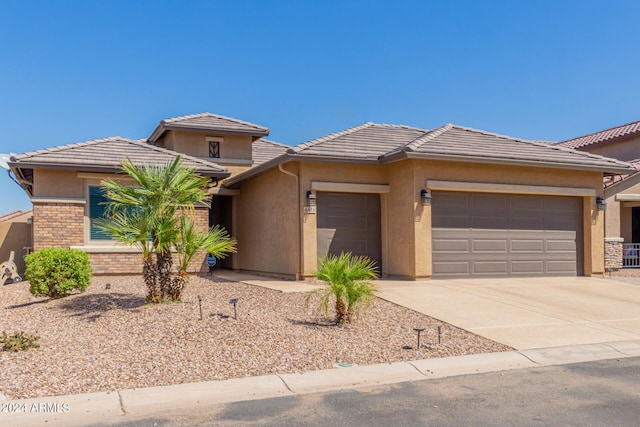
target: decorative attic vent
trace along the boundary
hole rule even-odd
[[[220,144],[223,140],[223,138],[215,137],[207,137],[206,140],[208,141],[209,147],[209,158],[220,158]]]

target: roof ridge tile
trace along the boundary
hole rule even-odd
[[[406,151],[414,151],[424,144],[450,130],[454,125],[450,123],[447,123],[439,128],[429,131],[425,131],[426,133],[407,144],[404,147]]]

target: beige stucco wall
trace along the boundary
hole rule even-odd
[[[627,140],[586,147],[585,151],[587,151],[591,153],[614,158],[625,161],[640,159],[640,137],[636,137]]]
[[[233,232],[238,242],[237,253],[233,258],[233,269],[262,272],[294,278],[299,271],[299,240],[298,227],[301,220],[300,211],[297,207],[297,192],[298,186],[295,178],[285,174],[275,168],[258,176],[243,182],[240,188],[240,196],[233,197],[234,206],[233,211]],[[286,169],[290,170],[297,174],[296,165],[285,165]]]
[[[251,160],[252,156],[252,137],[247,135],[231,135],[204,133],[181,131],[169,131],[158,143],[159,146],[192,156],[208,158],[209,154],[209,145],[206,139],[208,137],[218,137],[223,139],[220,145],[220,158],[239,159]]]
[[[294,213],[301,215],[302,225],[302,272],[306,277],[317,268],[317,220],[315,214],[302,214],[307,192],[314,182],[328,182],[362,184],[384,184],[389,186],[389,194],[381,194],[382,268],[383,275],[407,278],[431,277],[432,271],[431,248],[431,208],[422,206],[419,199],[420,190],[426,187],[426,180],[462,181],[503,184],[593,188],[597,194],[602,195],[602,173],[552,169],[419,160],[406,160],[382,166],[311,162],[286,164],[286,168],[299,174],[299,187],[295,189],[295,179],[284,175],[276,168],[242,183],[237,226],[239,241],[239,268],[270,272],[274,270],[292,275],[298,272],[296,258],[276,253],[288,247],[294,253],[298,246],[295,230],[298,219]],[[601,274],[604,270],[604,215],[596,210],[594,197],[583,197],[584,275]],[[287,217],[283,217],[283,211],[274,208],[286,200]],[[249,237],[266,245],[246,246]],[[274,258],[271,263],[264,263],[267,257]],[[514,187],[512,192],[517,193],[519,188]],[[253,210],[247,203],[254,204]],[[281,187],[286,182],[287,188]]]
[[[35,169],[33,172],[33,197],[63,197],[80,198],[84,197],[83,181],[77,177],[77,171],[72,171],[41,169]]]

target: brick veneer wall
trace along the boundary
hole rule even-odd
[[[49,203],[33,202],[33,244],[34,250],[49,247],[56,247],[67,248],[84,244],[84,204],[80,203]]]

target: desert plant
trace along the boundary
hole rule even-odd
[[[122,163],[122,171],[133,180],[133,185],[115,180],[107,180],[103,182],[108,201],[105,219],[97,224],[120,243],[138,248],[143,253],[143,276],[148,291],[147,298],[149,302],[159,303],[170,293],[171,285],[172,256],[171,249],[178,239],[178,218],[188,211],[193,211],[195,203],[206,204],[208,197],[207,189],[208,179],[197,174],[193,170],[182,166],[183,161],[179,156],[173,161],[164,165],[135,166],[128,160]]]
[[[377,290],[374,284],[368,280],[377,278],[375,262],[364,256],[353,256],[349,253],[342,253],[338,256],[330,255],[319,260],[319,269],[313,276],[324,283],[324,288],[308,292],[307,301],[316,293],[320,293],[319,307],[327,317],[331,300],[335,302],[335,321],[341,325],[351,322],[359,307],[367,308],[371,302],[374,294]]]
[[[92,277],[92,271],[88,254],[77,249],[43,248],[28,255],[25,259],[26,268],[25,275],[30,284],[30,292],[36,296],[48,296],[54,298],[64,297],[73,290],[83,291],[88,287]]]
[[[223,258],[236,251],[236,240],[230,237],[225,229],[218,226],[213,227],[207,232],[197,231],[194,222],[188,215],[183,215],[180,219],[179,238],[176,246],[179,262],[179,269],[177,275],[173,278],[169,296],[173,301],[179,301],[183,290],[187,282],[187,269],[190,262],[193,257],[198,251],[205,250],[216,258]]]
[[[12,352],[27,351],[33,348],[38,348],[41,346],[36,342],[39,338],[38,336],[22,332],[13,333],[12,335],[8,335],[4,330],[1,337],[0,335],[0,344],[2,344],[2,350]]]

